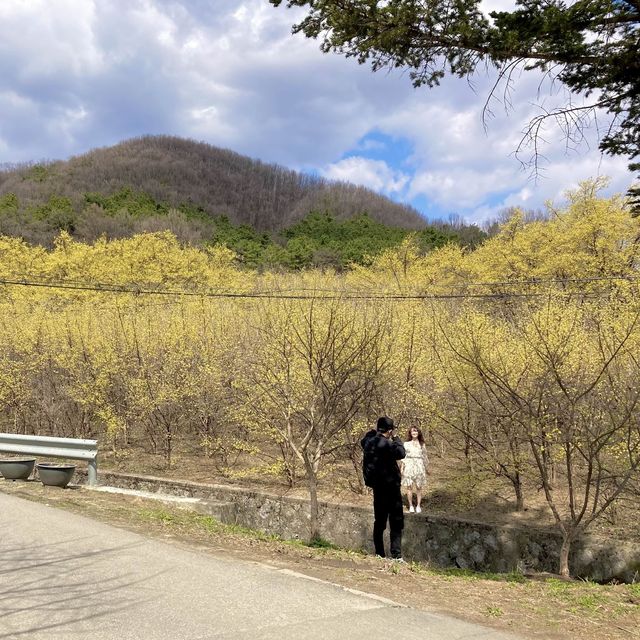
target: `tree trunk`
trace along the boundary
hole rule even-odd
[[[559,574],[564,577],[570,577],[569,566],[569,555],[573,536],[569,533],[563,534],[563,539],[560,551],[559,566]]]
[[[309,538],[311,542],[320,538],[319,525],[319,511],[317,489],[317,479],[316,474],[311,463],[305,460],[310,501],[310,505]]]
[[[172,462],[172,433],[170,428],[166,428],[165,447],[165,457],[168,468],[171,468]]]
[[[464,454],[467,467],[470,473],[474,473],[474,464],[472,455],[471,440],[466,434],[465,436],[465,443]]]
[[[298,476],[296,466],[296,459],[287,442],[283,442],[279,444],[284,468],[284,474],[288,484],[289,488],[295,488],[298,481]]]
[[[514,478],[512,482],[514,487],[516,498],[516,511],[521,512],[525,510],[524,501],[524,497],[522,485],[522,481],[520,477],[519,473],[516,473]]]

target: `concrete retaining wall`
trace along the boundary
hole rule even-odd
[[[441,567],[456,567],[495,572],[526,571],[557,572],[561,537],[555,531],[511,526],[495,526],[482,523],[424,514],[406,516],[402,555],[409,560],[425,561]],[[221,501],[233,502],[235,506],[235,523],[285,538],[304,538],[308,536],[309,510],[308,500],[230,486],[196,483],[101,471],[99,481],[103,485]],[[570,562],[572,575],[599,581],[615,580],[629,582],[640,580],[640,545],[619,541],[586,536],[573,544]],[[322,537],[342,547],[373,552],[371,537],[373,514],[370,508],[330,503],[320,503],[320,524]]]

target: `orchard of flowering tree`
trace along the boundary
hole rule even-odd
[[[318,532],[318,487],[337,471],[349,476],[354,491],[362,489],[358,441],[376,416],[386,412],[403,425],[417,424],[471,468],[489,470],[512,491],[514,509],[525,509],[531,491],[540,491],[564,541],[559,571],[567,575],[570,544],[623,495],[637,489],[640,463],[640,302],[638,291],[640,219],[631,217],[622,198],[600,199],[591,183],[573,193],[566,207],[531,223],[515,212],[497,234],[472,251],[450,243],[425,254],[411,236],[370,261],[342,272],[310,269],[294,272],[249,271],[238,266],[229,248],[185,248],[167,231],[84,245],[61,233],[52,251],[0,236],[0,430],[72,437],[98,437],[103,448],[118,452],[135,445],[163,457],[168,467],[181,450],[217,458],[228,467],[240,456],[253,461],[256,471],[309,488],[312,536]]]

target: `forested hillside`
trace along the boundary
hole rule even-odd
[[[136,234],[171,231],[183,245],[198,246],[222,244],[235,252],[238,262],[248,267],[280,267],[296,269],[312,266],[329,266],[342,269],[351,264],[363,264],[382,251],[398,244],[410,233],[414,233],[423,253],[452,241],[473,248],[487,235],[474,225],[437,223],[429,225],[416,211],[361,187],[330,182],[270,165],[203,144],[167,137],[146,137],[90,153],[64,162],[30,165],[0,172],[0,235],[23,238],[27,243],[51,248],[61,230],[82,242],[130,237]]]
[[[198,207],[188,204],[172,208],[166,203],[156,201],[146,193],[124,188],[109,196],[96,193],[85,193],[83,207],[78,213],[68,197],[54,195],[42,204],[27,207],[11,192],[0,197],[0,235],[19,238],[33,245],[52,247],[61,231],[80,241],[91,242],[131,237],[141,233],[171,232],[182,245],[203,247],[222,245],[233,251],[237,263],[250,268],[276,268],[299,269],[312,266],[331,267],[341,270],[355,264],[365,264],[382,251],[401,243],[408,235],[412,235],[423,253],[451,242],[471,246],[484,236],[477,227],[460,227],[427,225],[420,231],[382,224],[364,213],[340,220],[330,213],[313,211],[297,223],[277,233],[261,232],[246,224],[234,225],[226,215],[209,216]]]
[[[425,221],[414,208],[396,203],[368,189],[349,184],[333,182],[249,158],[231,151],[184,139],[166,136],[149,136],[123,142],[113,147],[98,149],[69,160],[18,167],[0,172],[0,195],[12,193],[26,206],[38,206],[55,196],[69,198],[76,211],[83,206],[85,194],[95,192],[108,196],[127,187],[147,193],[155,200],[176,207],[189,204],[200,208],[208,215],[226,215],[233,224],[248,224],[260,231],[277,231],[298,221],[311,211],[328,211],[340,218],[347,218],[366,211],[374,220],[393,226],[416,229],[424,226]]]

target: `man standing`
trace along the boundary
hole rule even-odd
[[[361,441],[363,452],[363,472],[366,485],[373,489],[374,522],[373,537],[376,555],[385,557],[383,535],[388,519],[390,528],[390,554],[393,559],[402,560],[401,545],[404,520],[401,492],[401,476],[397,461],[405,457],[405,450],[401,439],[394,435],[394,423],[391,418],[385,416],[378,418],[376,429],[368,432]]]

